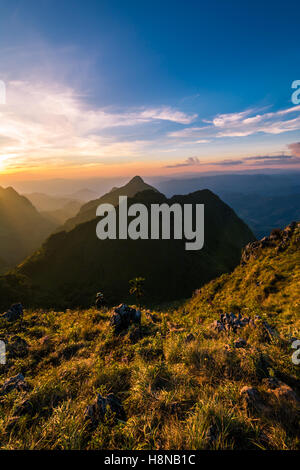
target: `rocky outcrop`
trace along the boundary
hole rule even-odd
[[[115,333],[119,333],[124,330],[128,329],[129,326],[133,324],[139,325],[141,322],[141,311],[127,306],[126,304],[121,304],[115,308],[110,320],[111,325],[113,328]]]
[[[211,326],[217,333],[223,332],[227,332],[231,331],[236,332],[240,329],[244,327],[249,326],[255,328],[260,325],[265,329],[268,334],[272,336],[276,336],[276,331],[271,328],[269,324],[265,321],[263,321],[261,317],[257,314],[254,318],[248,317],[244,317],[240,314],[237,316],[231,312],[230,314],[226,313],[220,315],[220,319],[213,322]],[[235,347],[241,347],[240,345]]]
[[[15,390],[22,391],[26,391],[30,388],[29,387],[24,377],[20,372],[18,375],[12,377],[4,382],[4,383],[0,389],[0,396],[2,396],[6,395],[12,391]]]
[[[251,258],[257,259],[265,248],[274,248],[277,252],[281,252],[285,250],[290,244],[291,240],[296,229],[300,227],[300,222],[293,222],[287,226],[284,230],[274,229],[269,236],[253,242],[247,244],[242,253],[241,262],[242,265],[246,264]],[[300,239],[299,237],[296,241],[299,243]]]

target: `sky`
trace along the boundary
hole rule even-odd
[[[64,177],[77,178],[143,175],[176,175],[183,172],[234,171],[269,168],[300,169],[300,96],[299,1],[240,1],[126,0],[0,0],[0,176],[13,175],[16,179]]]

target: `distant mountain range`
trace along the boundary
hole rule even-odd
[[[265,237],[274,228],[283,228],[292,220],[300,220],[300,172],[293,173],[269,175],[265,174],[230,174],[203,176],[191,178],[169,180],[158,183],[157,187],[160,191],[169,196],[176,194],[185,194],[195,190],[203,189],[207,188],[213,191],[235,210],[238,215],[246,222],[253,231],[257,238]]]
[[[221,274],[232,270],[239,262],[242,248],[249,242],[255,240],[251,231],[243,221],[237,217],[234,211],[209,190],[198,191],[184,196],[176,196],[169,199],[148,185],[139,177],[135,177],[126,185],[107,194],[100,199],[86,205],[84,211],[80,211],[75,228],[52,235],[36,253],[22,263],[15,271],[9,282],[13,283],[13,288],[20,292],[16,283],[21,282],[28,286],[28,299],[35,305],[48,306],[62,308],[70,306],[87,306],[93,302],[95,293],[99,290],[103,290],[109,302],[113,303],[128,298],[129,280],[137,276],[146,277],[146,289],[148,302],[157,302],[188,297],[198,287]],[[129,204],[140,202],[148,206],[152,203],[182,204],[205,204],[205,240],[204,249],[197,251],[185,251],[185,240],[99,240],[96,236],[96,226],[99,220],[95,218],[96,208],[100,203],[109,202],[117,206],[119,195],[131,195],[135,193],[134,197],[128,200]],[[92,219],[85,222],[84,217]]]
[[[65,221],[76,215],[84,202],[85,201],[70,197],[57,197],[51,196],[47,194],[41,193],[33,193],[25,195],[36,208],[44,217],[52,222],[57,227],[63,225]],[[81,195],[87,195],[86,191]],[[94,194],[91,191],[90,194]]]

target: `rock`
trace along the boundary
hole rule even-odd
[[[273,394],[278,400],[283,399],[287,400],[296,404],[299,404],[300,402],[299,398],[296,393],[295,393],[291,387],[275,378],[265,378],[267,379],[263,379],[262,383],[268,388],[266,393]]]
[[[115,308],[114,312],[110,320],[111,325],[114,329],[115,333],[118,333],[128,328],[132,324],[141,324],[141,312],[124,304],[120,304],[119,306]]]
[[[242,317],[240,313],[236,316],[231,312],[230,314],[226,313],[220,315],[220,320],[216,320],[212,323],[211,328],[218,332],[227,331],[231,331],[236,332],[240,329],[244,327],[249,326],[255,328],[261,323],[266,332],[271,336],[278,336],[277,332],[273,329],[270,326],[266,321],[262,321],[261,317],[257,315],[253,318],[249,317]]]
[[[234,347],[237,348],[242,348],[246,347],[247,344],[245,340],[241,338],[237,339],[239,340],[234,341]]]
[[[12,342],[10,342],[7,349],[10,356],[13,357],[24,357],[27,355],[28,351],[28,345],[26,341],[22,338],[18,336],[14,336],[12,339]]]
[[[288,247],[290,243],[294,232],[299,225],[300,224],[296,222],[292,222],[283,230],[277,229],[273,229],[269,237],[265,237],[260,240],[247,244],[242,253],[241,264],[244,265],[252,258],[256,259],[260,254],[264,248],[269,247],[274,247],[276,252],[280,252],[284,251]]]
[[[29,387],[23,375],[21,373],[11,378],[7,380],[6,380],[0,389],[0,396],[6,395],[12,391],[13,390],[24,391],[28,391]]]
[[[4,313],[1,317],[1,318],[5,319],[9,322],[12,322],[17,320],[23,318],[23,309],[22,304],[18,303],[19,304],[13,304],[8,311]]]
[[[110,408],[111,412],[115,414],[115,419],[125,421],[126,417],[123,407],[120,401],[116,398],[114,394],[110,393],[107,397],[102,397],[99,393],[96,401],[94,404],[88,406],[85,413],[85,418],[91,422],[92,426],[97,426],[104,418],[106,414],[108,407]]]
[[[220,315],[220,320],[215,320],[212,325],[212,328],[216,330],[218,332],[225,331],[229,331],[231,330],[235,332],[239,329],[249,324],[250,319],[248,318],[242,318],[240,312],[238,316],[231,312],[230,314],[226,313]]]
[[[261,397],[257,389],[253,387],[245,386],[240,390],[240,395],[243,401],[246,408],[252,410],[254,409],[260,411],[264,411],[265,407],[262,402]]]

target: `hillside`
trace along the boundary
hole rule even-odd
[[[300,238],[300,224],[294,225],[283,232],[274,232],[269,239],[250,244],[243,253],[242,262],[231,274],[224,275],[199,289],[190,300],[153,309],[142,308],[141,326],[133,325],[119,334],[114,333],[109,321],[112,310],[36,311],[26,310],[23,321],[12,323],[0,319],[0,336],[6,341],[9,354],[6,366],[0,366],[0,449],[7,449],[168,449],[198,449],[299,450],[300,382],[299,367],[292,362],[291,342],[300,336],[299,304],[300,268],[299,258]],[[104,415],[97,415],[96,394],[109,404]],[[238,328],[230,324],[231,312],[242,317]],[[221,314],[228,314],[226,328],[219,330]],[[24,374],[16,379],[10,390],[6,381],[17,374]]]
[[[53,232],[57,225],[53,222],[48,220],[40,214],[28,199],[20,195],[12,187],[4,188],[0,187],[0,218],[1,222],[0,227],[0,271],[2,265],[2,271],[14,266],[37,249],[46,238]]]
[[[144,182],[142,178],[138,176],[135,176],[125,185],[119,188],[114,187],[111,191],[99,198],[88,202],[82,206],[80,210],[76,216],[66,221],[66,222],[60,230],[64,230],[68,231],[80,224],[94,219],[96,215],[96,210],[99,205],[107,203],[111,204],[115,206],[119,204],[119,196],[121,195],[129,197],[133,197],[137,194],[144,191],[149,190],[156,191],[156,189]]]
[[[32,286],[31,298],[34,305],[63,307],[87,306],[91,304],[97,291],[103,290],[109,303],[114,304],[120,297],[124,299],[128,298],[128,284],[131,279],[141,275],[146,278],[147,301],[152,303],[189,297],[194,289],[223,273],[231,270],[238,264],[242,248],[255,238],[249,229],[226,204],[207,189],[184,196],[175,196],[168,200],[162,194],[152,191],[144,191],[128,201],[128,205],[142,201],[148,208],[151,203],[177,203],[181,205],[203,203],[205,207],[205,241],[203,250],[193,251],[185,251],[185,240],[100,240],[96,236],[96,226],[99,218],[79,225],[69,232],[61,232],[50,237],[44,244],[41,249],[19,266],[16,273],[28,278]]]

